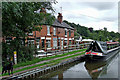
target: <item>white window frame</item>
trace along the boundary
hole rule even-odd
[[[29,44],[34,45],[34,40],[28,40],[28,45],[31,45]]]
[[[53,31],[53,35],[56,35],[56,28],[54,26]]]
[[[46,40],[46,47],[48,48],[51,48],[51,40]],[[48,43],[50,45],[49,47],[48,47]],[[48,42],[48,41],[49,41],[50,42]]]
[[[32,31],[31,33],[28,33],[28,36],[33,36],[33,35]]]
[[[50,35],[50,27],[51,26],[47,25],[47,35]]]
[[[66,45],[63,46],[67,46],[68,42],[69,41],[65,40],[63,41],[66,42]]]
[[[65,34],[66,32],[65,37],[67,37],[67,28],[65,28]]]
[[[53,41],[53,47],[57,47],[57,38],[54,38]]]

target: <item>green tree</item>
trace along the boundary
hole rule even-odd
[[[27,35],[24,33],[29,32],[30,32],[34,30],[35,30],[39,30],[40,32],[39,28],[37,26],[37,29],[36,29],[35,25],[40,25],[47,24],[51,25],[54,19],[55,18],[50,15],[52,14],[47,13],[43,14],[45,13],[37,13],[36,11],[44,7],[46,9],[54,11],[53,10],[51,6],[51,3],[49,2],[44,3],[46,2],[3,2],[2,5],[2,23],[3,29],[2,27],[3,35],[4,36],[16,36],[14,37],[19,36],[17,37],[21,36],[20,37],[22,36],[23,37]],[[49,5],[49,9],[48,7]]]
[[[6,55],[11,54],[9,53],[13,54],[13,51],[16,50],[19,54],[18,56],[22,58],[24,56],[20,56],[26,53],[24,49],[24,52],[22,48],[25,46],[23,46],[21,46],[21,37],[24,42],[24,45],[25,45],[25,37],[27,37],[27,33],[26,35],[27,31],[28,33],[34,31],[40,31],[41,29],[41,27],[34,27],[36,26],[46,24],[50,25],[52,24],[54,20],[54,16],[53,16],[49,13],[38,13],[38,10],[41,10],[41,8],[45,8],[46,10],[50,10],[54,12],[53,8],[52,7],[52,3],[50,2],[2,2],[2,36],[5,37],[10,37],[12,36],[17,38],[15,40],[10,42],[10,45],[6,44],[4,47],[3,45],[3,49],[5,49],[3,52],[3,56]],[[23,48],[27,50],[28,48]],[[12,49],[12,53],[11,51]],[[29,49],[28,51],[30,51]],[[8,51],[10,52],[7,52]]]

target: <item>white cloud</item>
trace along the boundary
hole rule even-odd
[[[59,3],[55,5],[52,6],[56,9],[55,17],[56,15],[57,17],[57,13],[60,12],[61,12],[60,6],[61,8],[62,6],[62,9],[63,19],[68,21],[70,22],[74,22],[74,23],[82,25],[88,27],[93,27],[95,30],[102,29],[105,27],[107,27],[108,31],[113,31],[117,32],[118,30],[118,5],[117,1],[119,0],[111,0],[108,2],[110,3],[105,3],[109,0],[101,0],[100,2],[96,2],[99,0],[93,0],[95,1],[91,0],[94,2],[87,1],[89,2],[85,1],[86,2],[79,2],[82,0],[77,1],[79,0],[69,0],[71,1],[65,0],[64,1],[62,0],[60,1],[58,0]],[[111,4],[110,2],[111,1]]]

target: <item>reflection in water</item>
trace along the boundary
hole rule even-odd
[[[104,68],[104,67],[106,64],[105,60],[104,62],[93,62],[95,63],[91,62],[86,62],[85,65],[86,69],[91,77],[94,79],[98,78],[99,75]]]
[[[93,80],[96,79],[101,75],[101,76],[107,74],[107,69],[112,60],[116,58],[116,56],[117,58],[119,54],[115,55],[106,61],[101,61],[97,62],[99,61],[95,62],[86,62],[85,65],[84,65],[89,74]]]
[[[61,74],[58,74],[58,80],[63,80],[63,73],[59,73]]]
[[[118,54],[114,56],[106,61],[89,62],[88,61],[84,62],[81,62],[79,61],[75,63],[73,63],[65,67],[58,70],[54,71],[42,76],[38,76],[38,78],[42,79],[44,78],[46,80],[55,80],[53,79],[58,80],[64,80],[64,78],[92,78],[93,80],[99,78],[105,77],[110,78],[108,77],[113,78],[117,78],[115,77],[116,75],[116,71],[114,69],[115,66],[116,68],[117,64],[113,65],[111,65],[113,61],[113,63],[115,63],[114,61],[118,58]],[[108,67],[109,65],[112,66],[113,68]],[[109,72],[112,71],[112,73]],[[111,73],[110,74],[110,75],[107,74]],[[112,75],[114,76],[111,76]]]
[[[52,80],[53,78],[57,78],[53,76],[57,76],[58,80],[63,80],[63,75],[64,71],[68,70],[70,67],[74,67],[73,66],[78,64],[78,62],[76,62],[71,64],[67,66],[65,66],[65,67],[55,71],[51,72],[50,73],[39,77],[40,78],[42,78],[48,80]],[[80,62],[79,61],[79,63],[80,63]]]

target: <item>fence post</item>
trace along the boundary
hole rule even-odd
[[[64,53],[64,45],[63,47],[63,55]]]
[[[47,56],[47,50],[46,52],[46,58]]]
[[[76,48],[77,50],[77,46],[76,44]]]
[[[55,48],[55,56],[56,54],[56,46]]]
[[[46,58],[47,56],[47,47],[45,47],[46,53]]]
[[[69,51],[69,44],[67,50],[68,48],[68,53]]]

